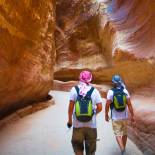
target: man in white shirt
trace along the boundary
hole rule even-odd
[[[112,79],[112,82],[114,86],[114,88],[108,91],[107,96],[107,98],[105,110],[105,120],[108,121],[109,121],[109,116],[108,114],[109,110],[109,106],[111,110],[112,127],[113,126],[114,133],[116,137],[116,139],[121,150],[121,154],[123,155],[125,154],[125,150],[127,139],[127,128],[128,112],[128,108],[131,114],[131,119],[133,122],[133,117],[134,115],[132,105],[130,100],[130,96],[126,88],[125,87],[121,78],[119,75],[114,75]],[[118,91],[125,95],[124,103],[125,101],[126,103],[122,109],[124,110],[118,110],[114,105],[114,93],[116,92]],[[128,106],[125,106],[126,105]]]
[[[91,86],[90,83],[92,79],[92,75],[91,72],[87,71],[82,71],[80,74],[79,80],[80,80],[78,85],[77,86],[72,88],[70,94],[70,101],[68,109],[68,124],[67,122],[68,127],[71,127],[73,125],[72,143],[73,149],[76,155],[83,155],[84,147],[86,150],[86,155],[95,155],[96,147],[97,134],[96,123],[96,116],[102,109],[102,99],[99,93],[99,91]],[[85,97],[91,90],[92,113],[93,112],[91,120],[84,122],[79,121],[77,118],[75,111],[76,102],[79,95]],[[73,118],[73,123],[72,121]]]

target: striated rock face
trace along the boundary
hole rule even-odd
[[[151,95],[149,93],[148,97],[144,96],[141,95],[143,94],[137,94],[132,97],[132,100],[135,113],[135,120],[132,124],[130,121],[129,126],[129,134],[130,138],[134,141],[143,152],[144,154],[149,155],[153,155],[155,152],[155,98]],[[147,92],[148,94],[148,91]],[[145,94],[146,96],[146,93]]]
[[[25,106],[28,103],[45,98],[48,92],[52,85],[53,69],[54,58],[55,54],[54,41],[54,0],[36,0],[28,0],[21,1],[15,0],[2,0],[0,3],[0,61],[0,99],[1,97],[0,106],[0,118],[17,108]]]
[[[94,82],[102,84],[111,83],[111,78],[113,74],[120,74],[127,84],[133,91],[143,86],[148,87],[154,82],[155,76],[155,25],[155,1],[153,0],[93,0],[56,0],[56,7],[53,0],[1,0],[0,3],[0,88],[0,118],[12,111],[35,101],[42,100],[47,96],[48,92],[52,85],[53,78],[53,66],[55,59],[55,49],[56,51],[56,64],[55,69],[56,71],[55,78],[61,80],[78,80],[79,73],[83,68],[87,68],[93,71]],[[134,106],[136,113],[136,124],[130,127],[130,135],[144,152],[155,152],[154,147],[154,129],[155,123],[154,118],[155,114],[152,108],[155,103],[153,100],[149,105],[139,103],[135,100],[139,104]],[[55,82],[55,88],[60,89],[68,89],[74,83],[64,84],[60,82]],[[151,92],[152,97],[155,89],[155,86],[146,92]],[[56,26],[55,23],[55,7],[56,9]],[[56,41],[56,50],[54,45]],[[103,95],[105,98],[105,91]],[[145,95],[146,99],[149,97]],[[150,127],[145,128],[146,125]],[[146,119],[143,118],[147,115]]]
[[[111,82],[111,78],[113,74],[120,74],[123,78],[130,89],[134,92],[138,90],[143,91],[140,87],[151,87],[155,81],[155,41],[155,1],[151,0],[99,0],[95,1],[77,0],[58,0],[56,5],[57,9],[57,15],[56,19],[57,23],[56,36],[57,58],[57,63],[55,77],[57,79],[66,81],[69,80],[78,80],[78,75],[82,68],[88,68],[93,71],[94,79],[95,83],[99,82],[103,84]],[[155,123],[153,118],[155,114],[151,107],[154,107],[155,102],[154,101],[148,104],[151,106],[138,102],[138,106],[134,106],[135,110],[136,125],[134,127],[130,127],[130,136],[147,155],[155,152],[154,147],[154,129]],[[154,92],[155,88],[151,88],[151,90],[147,90],[144,94],[147,103],[148,96],[145,96],[148,91],[153,96],[152,92]],[[144,118],[145,114],[148,116]],[[93,9],[93,12],[89,11]]]
[[[72,79],[76,80],[78,78],[73,73],[64,74],[64,70],[73,70],[78,73],[78,69],[82,69],[87,68],[91,70],[95,70],[95,79],[97,78],[101,82],[107,82],[111,81],[111,76],[114,74],[120,74],[129,86],[133,89],[143,86],[150,85],[154,81],[155,73],[155,66],[154,68],[155,60],[154,56],[155,46],[154,42],[155,40],[155,2],[151,0],[146,1],[142,0],[140,4],[138,0],[129,1],[117,0],[93,0],[89,1],[81,0],[83,1],[58,0],[56,5],[57,11],[56,21],[57,25],[55,34],[56,34],[57,61],[55,78],[60,80],[65,79],[65,81],[71,79],[71,74],[72,74]]]
[[[129,1],[117,0],[110,1],[106,0],[95,1],[65,0],[58,0],[56,4],[57,11],[56,22],[57,20],[56,32],[57,62],[58,65],[56,69],[61,68],[87,68],[94,69],[102,67],[103,68],[111,65],[112,61],[112,54],[119,49],[128,52],[133,53],[136,57],[141,58],[149,58],[154,57],[154,53],[155,45],[154,46],[155,38],[155,2],[151,0],[142,0],[140,4],[138,0]],[[95,62],[95,65],[92,65],[92,62]]]
[[[145,88],[139,90],[142,96],[136,96],[133,98],[133,102],[135,113],[135,124],[130,124],[129,128],[130,136],[134,141],[140,148],[144,153],[144,154],[151,155],[155,153],[155,131],[154,133],[155,127],[155,119],[154,121],[155,113],[155,101],[153,97],[155,88],[154,86],[154,82],[155,68],[153,67],[155,54],[155,43],[154,45],[155,39],[155,1],[148,0],[144,0],[138,1],[139,0],[128,1],[118,0],[114,0],[110,2],[112,3],[107,4],[107,10],[108,18],[111,23],[116,31],[113,47],[113,52],[117,53],[116,59],[117,63],[121,59],[121,63],[125,65],[126,61],[133,60],[129,63],[133,68],[131,73],[134,73],[124,79],[128,80],[132,77],[133,81],[135,79],[134,85],[139,84],[143,86],[145,82]],[[139,62],[137,58],[144,58],[148,60],[143,65],[140,59]],[[146,66],[150,65],[152,64],[151,68],[146,68]],[[137,61],[139,65],[133,65]],[[145,77],[142,81],[141,77]],[[128,52],[131,54],[124,54]],[[127,67],[128,71],[131,69]],[[152,70],[151,75],[149,72]],[[136,72],[133,72],[134,68]],[[131,82],[128,83],[130,86]],[[140,71],[139,69],[143,69]],[[138,76],[139,80],[137,78]],[[147,79],[147,81],[144,80]]]
[[[56,30],[55,35],[56,33],[56,38],[57,64],[56,69],[67,68],[77,68],[75,69],[88,68],[95,69],[101,67],[105,67],[109,65],[111,61],[111,54],[109,54],[111,50],[111,46],[108,41],[111,39],[112,33],[110,29],[110,25],[107,24],[105,30],[102,29],[101,22],[101,18],[98,12],[99,5],[93,1],[79,0],[58,0],[56,3]],[[105,37],[101,36],[105,34]],[[106,42],[104,42],[105,38],[106,38]]]
[[[126,1],[120,0],[113,0],[112,2],[108,4],[107,9],[108,18],[112,24],[113,24],[116,31],[115,46],[114,44],[113,51],[117,48],[128,51],[139,57],[147,58],[155,56],[155,43],[154,45],[155,39],[155,1],[149,0],[140,0],[142,1],[136,0],[131,0],[133,1],[127,0]]]
[[[115,0],[111,1],[110,0],[86,1],[85,0],[79,1],[58,0],[56,5],[57,11],[57,15],[56,20],[57,24],[56,29],[56,44],[57,52],[56,71],[55,78],[60,80],[61,79],[70,80],[70,74],[61,74],[66,70],[71,69],[75,72],[80,72],[76,69],[82,69],[87,68],[91,70],[96,70],[103,74],[95,74],[95,78],[99,79],[99,81],[104,82],[111,81],[111,76],[114,74],[119,73],[132,89],[149,84],[154,80],[155,74],[154,62],[155,64],[154,53],[155,47],[154,43],[155,33],[155,24],[154,20],[155,8],[154,1],[148,0],[140,3],[136,0],[130,1]],[[76,74],[71,77],[76,81]],[[141,67],[135,67],[134,65],[139,66]],[[138,72],[142,74],[137,75]],[[116,53],[116,56],[113,54]]]
[[[64,68],[68,66],[71,68],[91,68],[95,69],[99,67],[105,67],[111,65],[111,61],[112,53],[120,49],[120,50],[132,53],[137,57],[144,58],[150,58],[154,57],[155,25],[154,19],[155,17],[155,2],[150,0],[142,0],[140,4],[138,0],[129,1],[117,0],[109,1],[111,0],[85,1],[86,0],[78,1],[66,1],[58,0],[56,5],[57,9],[57,27],[56,31],[57,57],[57,64]],[[95,62],[95,65],[91,66],[92,62]]]

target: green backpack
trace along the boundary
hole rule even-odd
[[[77,98],[75,104],[75,114],[78,121],[83,122],[87,122],[91,120],[92,120],[93,113],[93,109],[92,104],[91,95],[94,89],[93,87],[88,91],[85,97],[83,97],[83,96],[79,94],[79,90],[78,86],[75,86],[75,88],[77,92]]]
[[[111,105],[110,106],[111,109],[115,108],[116,111],[120,112],[124,111],[126,107],[127,101],[126,97],[127,95],[128,94],[124,93],[123,88],[119,89],[115,88],[112,89],[113,93],[113,101]]]

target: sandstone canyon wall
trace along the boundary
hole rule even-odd
[[[99,68],[106,67],[111,63],[111,52],[112,48],[108,41],[112,39],[112,33],[109,29],[109,25],[105,26],[107,31],[102,30],[101,23],[101,17],[98,11],[99,5],[90,0],[91,1],[83,0],[84,1],[78,0],[58,0],[56,4],[56,33],[55,31],[56,39],[56,46],[57,56],[56,60],[57,64],[56,69],[57,70],[64,68],[76,69],[87,68],[95,69]],[[106,36],[106,42],[103,41],[103,37],[100,33],[101,30]]]
[[[118,1],[113,1],[109,4],[107,8],[108,18],[115,28],[116,32],[114,41],[113,52],[117,51],[118,54],[120,50],[123,51],[134,54],[137,60],[132,61],[133,65],[131,73],[135,73],[132,75],[134,81],[134,78],[136,82],[134,85],[140,82],[144,87],[135,92],[139,95],[134,97],[133,101],[135,113],[135,121],[133,124],[129,124],[129,130],[130,136],[139,147],[144,153],[144,154],[151,155],[155,154],[155,132],[154,134],[155,126],[155,119],[154,121],[155,113],[155,102],[154,98],[155,84],[155,77],[154,79],[155,71],[154,65],[155,49],[155,1],[147,0],[140,0],[142,1],[136,0],[130,1],[116,0]],[[131,74],[125,78],[128,80]],[[141,61],[145,61],[144,65]],[[140,64],[137,66],[135,62]],[[130,71],[129,66],[127,71]],[[143,80],[140,77],[145,77]],[[136,70],[133,72],[135,66]],[[139,76],[139,81],[137,78]],[[150,77],[150,79],[147,78]]]
[[[154,45],[155,39],[155,1],[149,0],[140,0],[142,1],[136,0],[130,1],[116,0],[112,0],[112,2],[107,6],[107,10],[108,18],[112,23],[114,26],[116,30],[116,34],[115,43],[114,49],[117,48],[131,52],[138,57],[148,58],[153,57],[155,56],[155,43]]]
[[[155,84],[155,62],[154,58],[155,52],[155,0],[96,0],[56,0],[56,7],[53,0],[1,0],[0,3],[0,95],[1,99],[0,104],[0,119],[8,113],[35,101],[44,99],[52,85],[53,77],[53,67],[56,56],[55,78],[61,80],[78,80],[78,76],[81,69],[86,68],[93,70],[94,82],[102,84],[111,82],[111,76],[116,73],[121,74],[128,86],[134,90],[145,86],[147,90],[144,95],[149,92],[154,96]],[[155,142],[154,129],[154,109],[149,108],[155,103],[151,102],[149,107],[145,108],[146,104],[142,104],[144,108],[141,114],[140,106],[134,106],[136,111],[138,111],[138,116],[136,113],[136,126],[130,128],[132,137],[144,152],[148,150],[155,152],[154,147]],[[142,119],[144,113],[149,114],[147,119]],[[145,125],[150,125],[150,128],[143,130]],[[136,140],[137,137],[141,137],[141,139]],[[149,136],[150,140],[146,141]],[[56,25],[55,22],[55,15],[56,17]],[[148,91],[151,84],[152,86]]]
[[[56,26],[56,49],[57,54],[56,61],[55,78],[60,80],[65,79],[72,79],[77,80],[74,73],[79,71],[76,70],[87,68],[94,71],[95,81],[106,82],[110,83],[112,75],[117,73],[121,74],[123,78],[132,90],[139,87],[149,85],[153,82],[154,84],[155,70],[154,48],[155,34],[155,13],[154,8],[155,6],[154,1],[149,0],[140,2],[137,0],[130,1],[116,0],[111,1],[107,0],[75,1],[59,0],[56,4]],[[69,69],[74,72],[68,72]]]
[[[53,0],[24,0],[20,1],[16,0],[1,0],[0,3],[0,118],[17,108],[22,107],[31,102],[41,100],[45,98],[52,85],[53,69],[54,59],[55,55],[54,38],[54,34],[55,6]]]
[[[106,0],[98,0],[96,1],[92,0],[88,1],[84,0],[58,0],[56,6],[56,24],[56,33],[57,59],[57,63],[59,67],[65,68],[69,67],[70,68],[90,68],[95,69],[101,67],[106,67],[111,65],[111,59],[112,55],[116,50],[120,50],[132,53],[137,57],[142,58],[153,58],[155,54],[154,50],[155,46],[154,44],[155,38],[155,2],[150,0],[142,0],[140,3],[139,0],[128,1],[118,0],[114,0],[110,1]],[[96,62],[95,63],[92,68],[92,62]]]
[[[155,152],[154,145],[155,141],[154,130],[155,123],[154,125],[155,110],[150,107],[154,107],[155,102],[146,103],[148,98],[152,98],[154,96],[155,86],[155,12],[155,1],[149,0],[101,0],[81,1],[59,0],[56,5],[57,9],[57,15],[56,19],[57,27],[55,34],[56,34],[56,43],[57,53],[55,77],[57,79],[66,81],[69,80],[78,80],[78,76],[81,69],[87,68],[93,70],[94,80],[93,82],[103,84],[111,82],[112,75],[118,73],[122,76],[129,88],[134,93],[139,91],[141,95],[139,96],[144,96],[146,102],[144,104],[142,100],[137,103],[139,104],[134,106],[136,114],[134,127],[130,127],[130,136],[136,143],[140,147],[142,151],[149,155]],[[146,119],[142,118],[145,113],[147,115]],[[96,10],[92,12],[89,10]],[[145,126],[149,126],[146,129]]]

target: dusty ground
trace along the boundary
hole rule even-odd
[[[53,91],[50,93],[54,96],[56,103],[55,105],[46,109],[33,114],[26,117],[11,124],[10,124],[0,131],[0,155],[58,155],[72,155],[73,153],[72,147],[70,142],[71,136],[72,131],[66,128],[67,114],[67,109],[69,96],[68,92]],[[103,111],[98,117],[98,138],[101,140],[97,142],[97,151],[96,155],[119,155],[119,149],[114,138],[111,127],[111,123],[106,123],[103,119]],[[142,155],[142,154],[133,143],[129,140],[127,144],[127,149],[128,155]]]

